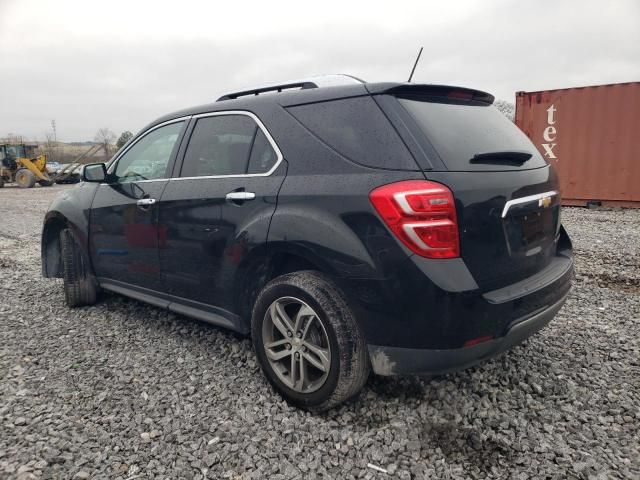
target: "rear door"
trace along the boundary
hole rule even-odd
[[[122,154],[111,168],[107,182],[99,185],[93,201],[90,216],[90,254],[96,274],[99,278],[155,290],[162,290],[158,249],[159,242],[164,241],[162,229],[158,227],[158,202],[167,183],[173,160],[186,122],[179,120],[154,128],[146,133]]]
[[[452,190],[455,198],[460,231],[461,255],[480,287],[486,290],[498,288],[530,276],[545,268],[556,254],[556,244],[559,227],[560,204],[557,179],[553,170],[544,160],[528,138],[484,97],[480,100],[470,91],[451,88],[423,94],[415,93],[395,96],[394,112],[404,125],[404,131],[412,129],[416,132],[422,155],[415,155],[428,179],[445,184]],[[388,98],[379,102],[388,109],[391,102]]]
[[[253,249],[265,244],[270,219],[276,207],[277,195],[285,174],[285,167],[281,153],[265,128],[256,116],[248,112],[216,112],[195,117],[188,143],[182,155],[183,159],[164,192],[160,204],[160,223],[166,230],[166,243],[160,247],[160,257],[163,280],[168,292],[184,299],[232,311],[232,294],[237,270]]]

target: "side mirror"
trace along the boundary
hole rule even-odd
[[[84,166],[82,173],[82,180],[86,182],[104,182],[107,177],[107,172],[106,167],[104,163],[96,163],[94,164],[88,164]]]

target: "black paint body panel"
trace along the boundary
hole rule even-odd
[[[92,204],[90,218],[90,256],[96,276],[124,282],[133,285],[159,291],[163,289],[161,279],[158,251],[159,241],[164,235],[158,223],[159,208],[157,204],[144,208],[137,205],[137,201],[144,198],[160,198],[169,180],[144,182],[132,182],[120,184],[101,184],[98,188]]]
[[[559,223],[559,207],[556,202],[543,212],[531,204],[513,211],[513,217],[501,218],[505,201],[558,189],[552,167],[504,172],[450,172],[393,97],[385,93],[398,84],[373,84],[308,90],[229,100],[177,112],[154,121],[148,128],[169,120],[217,111],[250,111],[262,121],[282,152],[283,160],[270,176],[217,178],[173,179],[126,185],[84,183],[60,195],[47,213],[43,243],[43,275],[56,276],[47,230],[55,219],[72,226],[91,260],[94,272],[107,288],[179,312],[247,333],[252,303],[257,291],[279,271],[278,259],[293,258],[331,277],[344,291],[368,342],[377,348],[453,350],[478,337],[503,338],[516,320],[533,316],[559,303],[569,289],[572,275],[571,242]],[[418,257],[395,238],[372,207],[367,195],[378,186],[409,179],[435,181],[448,186],[454,194],[461,237],[461,258],[436,260]],[[341,155],[296,119],[287,107],[370,95],[401,142],[403,163],[396,168],[375,168]],[[531,214],[557,226],[531,244],[523,244],[518,235]],[[253,201],[234,203],[225,200],[226,193],[243,190],[257,194]],[[170,164],[176,178],[186,143],[184,139]],[[160,200],[148,210],[141,210],[135,202],[146,195]]]
[[[207,178],[170,181],[164,192],[159,207],[161,228],[166,232],[165,241],[159,248],[160,261],[164,287],[168,293],[232,310],[236,304],[232,295],[235,275],[239,266],[256,248],[265,244],[271,218],[276,208],[276,199],[286,171],[286,164],[282,163],[270,177]],[[255,192],[256,199],[235,203],[225,200],[225,194],[236,191]]]

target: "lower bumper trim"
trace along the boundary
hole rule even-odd
[[[504,336],[468,348],[436,350],[416,349],[384,346],[368,345],[369,355],[373,370],[376,374],[384,376],[399,375],[438,375],[466,369],[482,361],[500,354],[520,343],[547,325],[562,307],[568,296],[568,292],[560,300],[528,318],[514,324]]]

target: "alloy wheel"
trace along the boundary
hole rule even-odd
[[[331,366],[331,352],[329,340],[326,329],[317,313],[305,301],[292,297],[283,297],[274,301],[266,312],[262,328],[262,337],[264,350],[268,361],[272,369],[280,380],[289,388],[300,393],[311,393],[322,387],[328,377]]]

